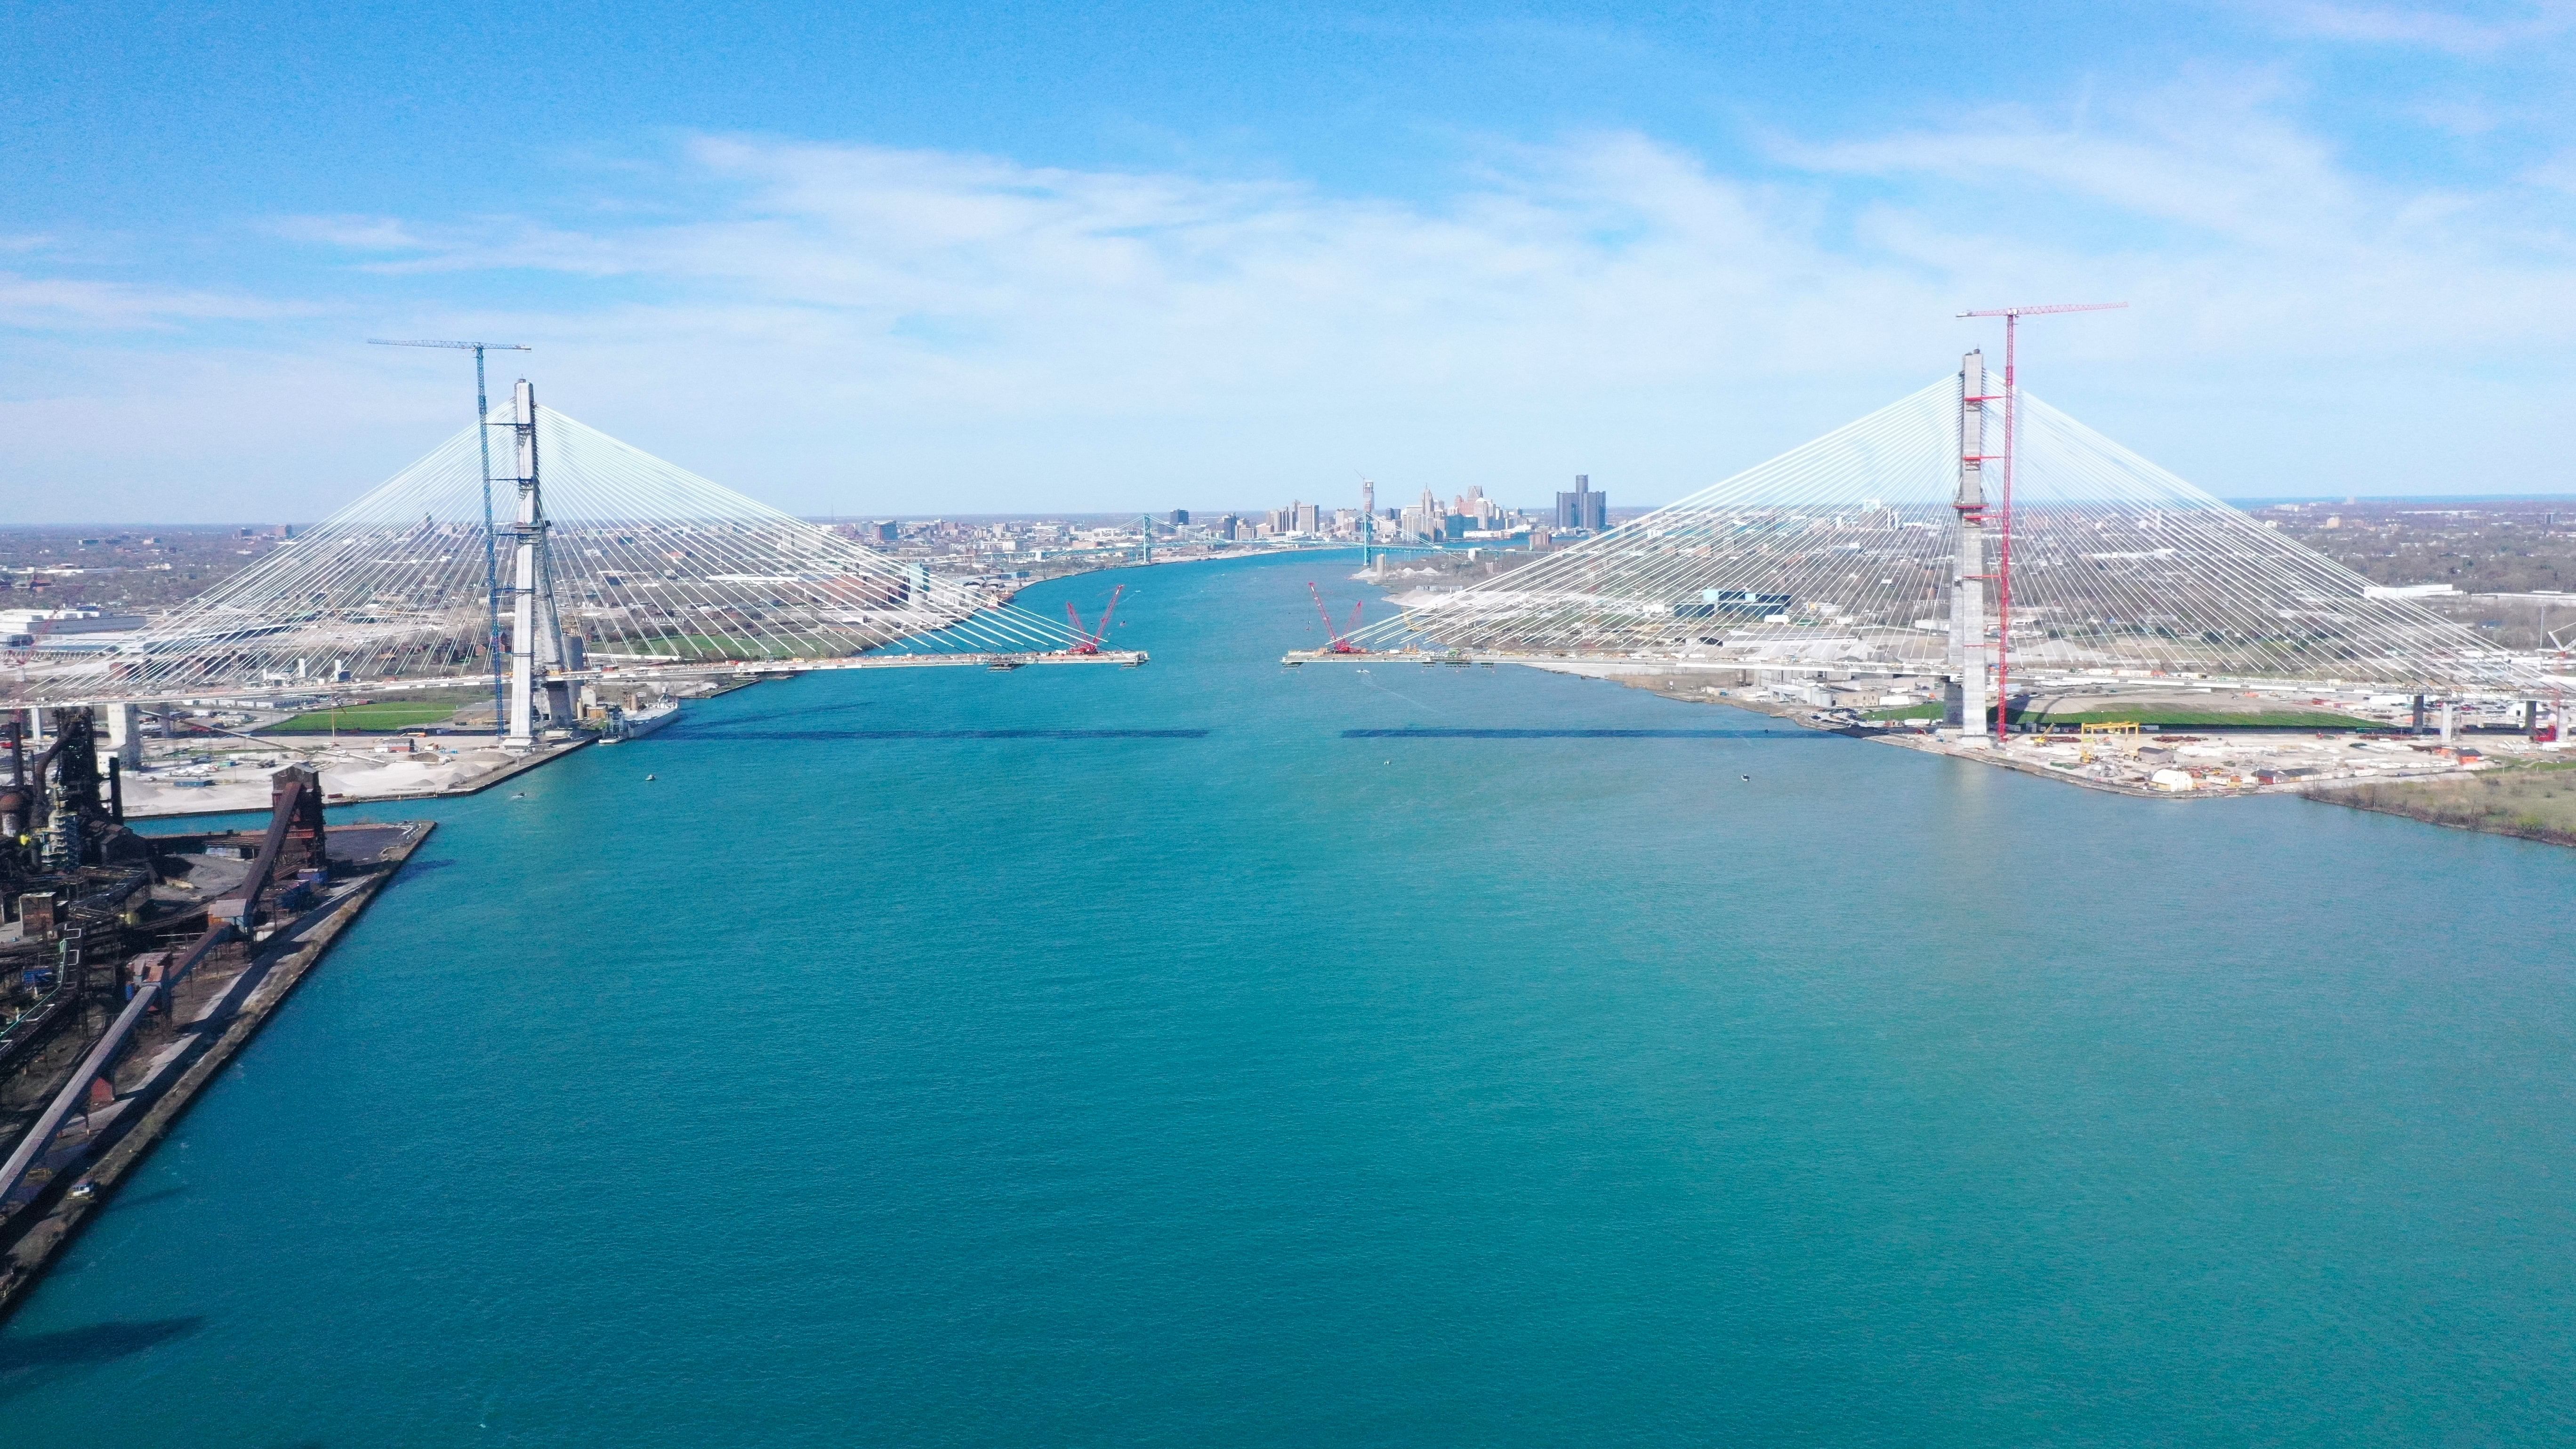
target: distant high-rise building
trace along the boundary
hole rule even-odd
[[[1175,509],[1170,512],[1168,520],[1171,526],[1177,527],[1189,524],[1191,520],[1188,510],[1184,509]]]
[[[1304,534],[1315,534],[1321,532],[1318,505],[1299,502],[1291,505],[1294,515],[1292,526],[1293,531]]]
[[[1587,475],[1576,475],[1576,487],[1572,492],[1561,491],[1556,494],[1555,528],[1562,530],[1583,530],[1598,532],[1606,529],[1606,495],[1591,491]]]
[[[898,541],[899,533],[896,521],[890,519],[876,521],[869,526],[873,541],[881,543],[894,543]]]
[[[1220,517],[1215,526],[1218,537],[1228,541],[1234,541],[1238,538],[1239,520],[1236,515],[1227,514]]]

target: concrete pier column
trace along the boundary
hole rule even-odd
[[[25,729],[24,736],[27,748],[32,752],[41,751],[45,746],[48,738],[45,713],[42,707],[30,706],[24,710]]]
[[[2451,701],[2443,701],[2440,706],[2439,723],[2441,741],[2446,744],[2454,743],[2456,734],[2456,703]]]
[[[137,705],[129,702],[104,705],[108,741],[113,755],[126,769],[139,769],[143,761],[143,742]]]
[[[1958,482],[1953,505],[1956,517],[1952,572],[1949,662],[1956,666],[1959,695],[1957,707],[1944,713],[1958,722],[1963,743],[1979,743],[1988,737],[1994,654],[1986,639],[1988,567],[1982,483],[1984,402],[1987,397],[1981,352],[1972,351],[1962,358],[1959,431],[1960,451]]]

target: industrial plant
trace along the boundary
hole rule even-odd
[[[274,773],[265,831],[140,836],[124,823],[121,761],[87,708],[36,711],[51,733],[38,735],[16,719],[0,725],[6,775],[0,782],[0,893],[11,909],[0,929],[0,1253],[0,1309],[31,1284],[102,1194],[135,1162],[429,832],[427,824],[325,826],[320,778],[302,766]]]

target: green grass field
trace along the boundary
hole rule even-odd
[[[2144,704],[2126,709],[2058,713],[2016,710],[2011,717],[2016,725],[2071,728],[2079,725],[2134,722],[2150,728],[2281,728],[2331,730],[2371,730],[2388,728],[2382,723],[2321,711],[2212,711]],[[1928,703],[1868,711],[1864,718],[1877,721],[1938,719],[1944,711],[1939,704]]]
[[[413,727],[446,722],[457,708],[454,701],[441,702],[409,700],[379,702],[305,713],[263,730],[269,734],[308,734],[394,732]]]
[[[2016,711],[2013,717],[2016,723],[2072,726],[2087,724],[2134,722],[2148,726],[2205,728],[2287,728],[2329,730],[2375,730],[2388,728],[2387,724],[2323,711],[2291,710],[2269,711],[2215,711],[2156,705],[2142,705],[2128,709],[2060,713]]]

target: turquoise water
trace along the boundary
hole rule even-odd
[[[1304,582],[1348,571],[1313,559],[1131,571],[1119,643],[1154,651],[1150,668],[846,674],[763,686],[691,710],[683,726],[439,808],[432,843],[0,1335],[0,1439],[97,1445],[2551,1444],[2576,1433],[2576,1120],[2569,852],[2302,803],[2130,801],[1528,670],[1278,667],[1315,634]],[[1098,575],[1032,591],[1036,608],[1106,595]],[[1344,737],[1413,727],[1520,737]]]

